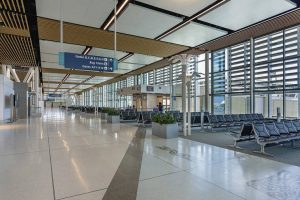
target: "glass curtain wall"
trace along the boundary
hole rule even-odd
[[[212,53],[212,73],[213,75],[211,80],[212,82],[212,102],[213,108],[212,113],[217,114],[225,114],[225,95],[227,92],[227,85],[226,83],[228,79],[226,70],[225,59],[225,49],[223,49]]]
[[[298,26],[254,39],[253,48],[254,59],[253,68],[254,86],[253,90],[254,94],[254,112],[258,113],[262,113],[267,117],[276,117],[278,107],[283,117],[290,118],[298,118],[300,114],[299,110],[300,74],[300,26]],[[249,41],[230,47],[216,51],[212,53],[211,81],[212,87],[212,98],[213,112],[217,114],[226,113],[250,113],[250,53],[250,39]]]

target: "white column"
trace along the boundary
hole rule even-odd
[[[156,70],[153,70],[153,85],[157,84],[156,83]]]
[[[20,82],[20,80],[17,74],[16,73],[15,69],[11,69],[13,68],[10,66],[7,67],[9,68],[12,75],[15,81],[16,82]]]
[[[182,63],[182,104],[183,120],[183,132],[184,136],[187,136],[186,125],[186,120],[187,122],[186,116],[187,118],[186,113],[187,115],[186,110],[186,70],[187,66],[186,63]]]
[[[40,68],[36,67],[34,69],[34,90],[36,94],[35,99],[35,106],[38,107],[39,99],[39,80],[40,82],[39,77],[39,69]]]
[[[209,79],[209,52],[205,52],[205,111],[208,112],[209,112],[209,84],[210,86]]]
[[[6,65],[2,65],[2,73],[5,77],[7,74],[6,69]]]
[[[170,84],[169,82],[170,86],[170,110],[174,110],[174,98],[173,100],[174,93],[173,78],[173,66],[171,63],[170,68],[170,74],[169,72],[170,76]]]
[[[252,37],[250,40],[250,113],[254,113],[255,111],[255,104],[254,87],[254,41]]]
[[[6,76],[9,80],[10,78],[10,67],[9,69],[6,65]]]
[[[191,88],[191,80],[189,80],[186,85],[188,92],[188,131],[187,135],[191,135],[191,90],[190,92]]]
[[[183,131],[184,136],[187,136],[186,124],[187,120],[186,103],[186,95],[187,90],[186,86],[187,80],[186,73],[187,69],[187,65],[189,61],[192,56],[193,55],[184,54],[180,54],[182,55],[177,55],[171,58],[173,64],[178,62],[179,61],[181,62],[182,66],[182,102],[183,121],[183,127],[182,125]]]

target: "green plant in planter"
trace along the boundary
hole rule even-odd
[[[156,123],[159,123],[160,125],[165,124],[172,124],[176,123],[176,119],[170,114],[163,113],[165,114],[159,114],[152,117],[152,121]]]
[[[111,108],[103,108],[101,112],[104,113],[108,113],[110,109]]]
[[[112,108],[110,108],[107,113],[108,113],[109,116],[119,116],[120,114],[119,110]]]

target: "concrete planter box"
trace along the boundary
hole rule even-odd
[[[107,122],[110,123],[120,123],[120,116],[118,115],[108,115],[107,118]]]
[[[152,135],[154,135],[163,138],[168,139],[173,138],[177,138],[178,136],[178,125],[177,123],[171,124],[164,124],[160,125],[159,123],[152,122]]]
[[[107,120],[107,118],[108,114],[106,113],[101,113],[101,119],[103,120]]]

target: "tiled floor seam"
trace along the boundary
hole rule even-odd
[[[173,167],[183,170],[191,170],[197,167],[197,166],[184,169],[182,169],[175,165],[167,161],[162,159],[158,156],[151,153],[147,155],[150,155],[160,160]],[[226,160],[213,162],[209,164],[206,165],[208,166],[218,164],[231,160],[239,159],[237,158],[233,158],[235,157],[228,159]]]
[[[48,148],[44,150],[43,150],[32,151],[24,152],[7,154],[0,154],[0,157],[13,156],[17,155],[21,155],[35,153],[44,152],[48,152],[49,151]]]
[[[57,200],[64,200],[70,198],[76,197],[88,194],[101,191],[105,190],[108,188],[104,188],[100,189],[94,190],[91,191],[78,194],[65,197],[56,199]]]
[[[208,180],[201,177],[197,176],[193,174],[188,170],[184,170],[184,172],[189,174],[193,176],[198,179],[201,179],[203,181],[213,185],[218,188],[231,194],[233,194],[233,195],[243,199],[247,200],[247,198],[243,197],[232,192],[228,190],[227,189],[220,186],[212,182],[208,181]]]
[[[166,176],[171,175],[182,172],[185,172],[185,170],[179,170],[181,171],[172,172],[168,173],[153,177],[142,179],[139,180],[139,182],[141,182],[153,179],[162,177]]]
[[[50,169],[51,177],[52,186],[53,196],[54,200],[56,200],[55,186],[54,183],[53,171],[52,160],[51,154],[50,141],[48,136],[47,139],[48,137],[48,142],[49,158]]]

